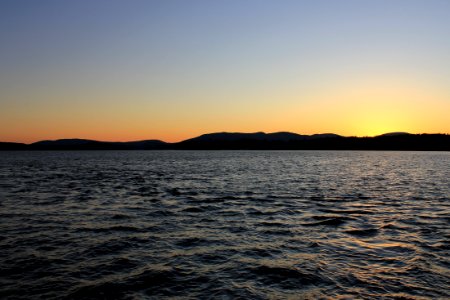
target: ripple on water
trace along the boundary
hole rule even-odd
[[[373,237],[379,234],[379,229],[375,228],[370,228],[366,229],[360,229],[346,230],[345,233],[358,237],[365,237],[365,238],[369,237]]]

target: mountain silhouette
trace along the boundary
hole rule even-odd
[[[394,136],[405,135],[409,135],[409,133],[405,132],[389,132],[391,133],[386,133],[378,136],[381,136],[379,137],[384,136]]]
[[[29,146],[29,145],[21,143],[7,142],[0,142],[0,150],[27,150]]]
[[[235,133],[222,132],[218,133],[214,133],[206,134],[190,139],[181,142],[174,145],[177,149],[260,149],[299,149],[303,148],[308,144],[312,144],[311,141],[316,140],[325,140],[342,138],[341,136],[334,134],[326,134],[304,135],[288,132],[284,132],[266,133],[262,132],[248,133]]]
[[[206,134],[176,143],[168,143],[158,140],[148,140],[124,142],[108,142],[84,139],[72,139],[46,140],[29,144],[5,142],[0,142],[0,150],[10,151],[23,150],[161,150],[165,149],[170,150],[259,150],[379,150],[430,150],[450,151],[450,134],[412,134],[401,132],[394,132],[372,137],[346,137],[331,133],[308,135],[286,132],[265,133],[261,132],[248,133],[230,132],[219,132]]]
[[[107,142],[91,140],[81,139],[62,139],[58,140],[48,140],[36,142],[29,145],[29,149],[44,150],[110,150],[146,150],[161,149],[166,148],[167,143],[157,140],[145,140],[141,141],[121,142]]]
[[[284,132],[266,133],[262,132],[250,133],[235,133],[222,132],[218,133],[213,133],[201,135],[201,136],[183,141],[182,143],[213,142],[233,142],[247,140],[257,141],[276,142],[283,142],[302,141],[311,139],[322,138],[340,137],[339,135],[333,134],[326,134],[304,135],[288,132]]]

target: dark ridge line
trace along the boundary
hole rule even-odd
[[[0,150],[7,151],[30,150],[400,150],[423,151],[450,151],[450,134],[420,134],[396,133],[389,133],[373,137],[345,137],[329,133],[325,134],[303,135],[287,132],[266,133],[262,132],[250,133],[233,133],[221,132],[207,134],[175,143],[169,143],[158,140],[149,140],[125,142],[110,142],[82,139],[67,139],[39,141],[31,144],[7,142],[0,142]]]

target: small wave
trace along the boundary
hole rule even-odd
[[[129,277],[124,280],[120,280],[101,282],[97,282],[89,285],[85,285],[77,288],[70,294],[68,295],[68,299],[121,299],[131,292],[142,290],[152,290],[175,284],[175,275],[173,271],[165,270],[147,270],[139,274]]]
[[[114,214],[111,218],[115,220],[121,220],[133,218],[129,215],[125,214]]]
[[[186,248],[197,247],[203,245],[207,245],[211,243],[211,242],[205,239],[194,237],[192,238],[186,238],[179,241],[174,244],[178,246],[179,247]]]
[[[368,229],[362,229],[346,230],[345,233],[355,236],[360,237],[372,237],[376,236],[379,232],[379,230],[375,228],[370,228]]]
[[[322,278],[316,275],[302,271],[294,267],[278,267],[274,266],[260,265],[262,266],[255,267],[250,270],[251,273],[256,275],[261,282],[267,285],[279,285],[285,288],[300,288],[306,285],[318,285],[325,282]]]
[[[97,233],[112,232],[116,231],[121,232],[145,232],[151,230],[151,228],[142,228],[134,226],[120,225],[113,225],[115,226],[99,227],[85,227],[77,228],[77,230],[82,231],[95,232]]]
[[[357,209],[359,210],[353,209],[344,209],[346,210],[332,209],[323,208],[319,209],[319,210],[326,213],[339,214],[354,214],[358,215],[365,214],[369,214],[373,213],[373,211],[365,210]]]
[[[306,223],[302,223],[303,226],[338,226],[342,225],[348,221],[349,220],[351,220],[351,218],[345,217],[338,217],[320,216],[313,216],[314,220],[315,219],[321,220],[317,222]]]
[[[281,250],[275,249],[254,248],[253,248],[252,248],[244,251],[243,254],[250,257],[272,257],[281,253]]]
[[[203,212],[206,210],[200,207],[189,207],[184,209],[183,208],[183,212],[191,212],[195,213],[199,212]]]

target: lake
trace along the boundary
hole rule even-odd
[[[0,152],[0,297],[4,299],[57,298],[90,299],[182,298],[187,299],[335,299],[344,298],[429,299],[450,297],[450,152],[302,151],[95,151],[37,152]]]

